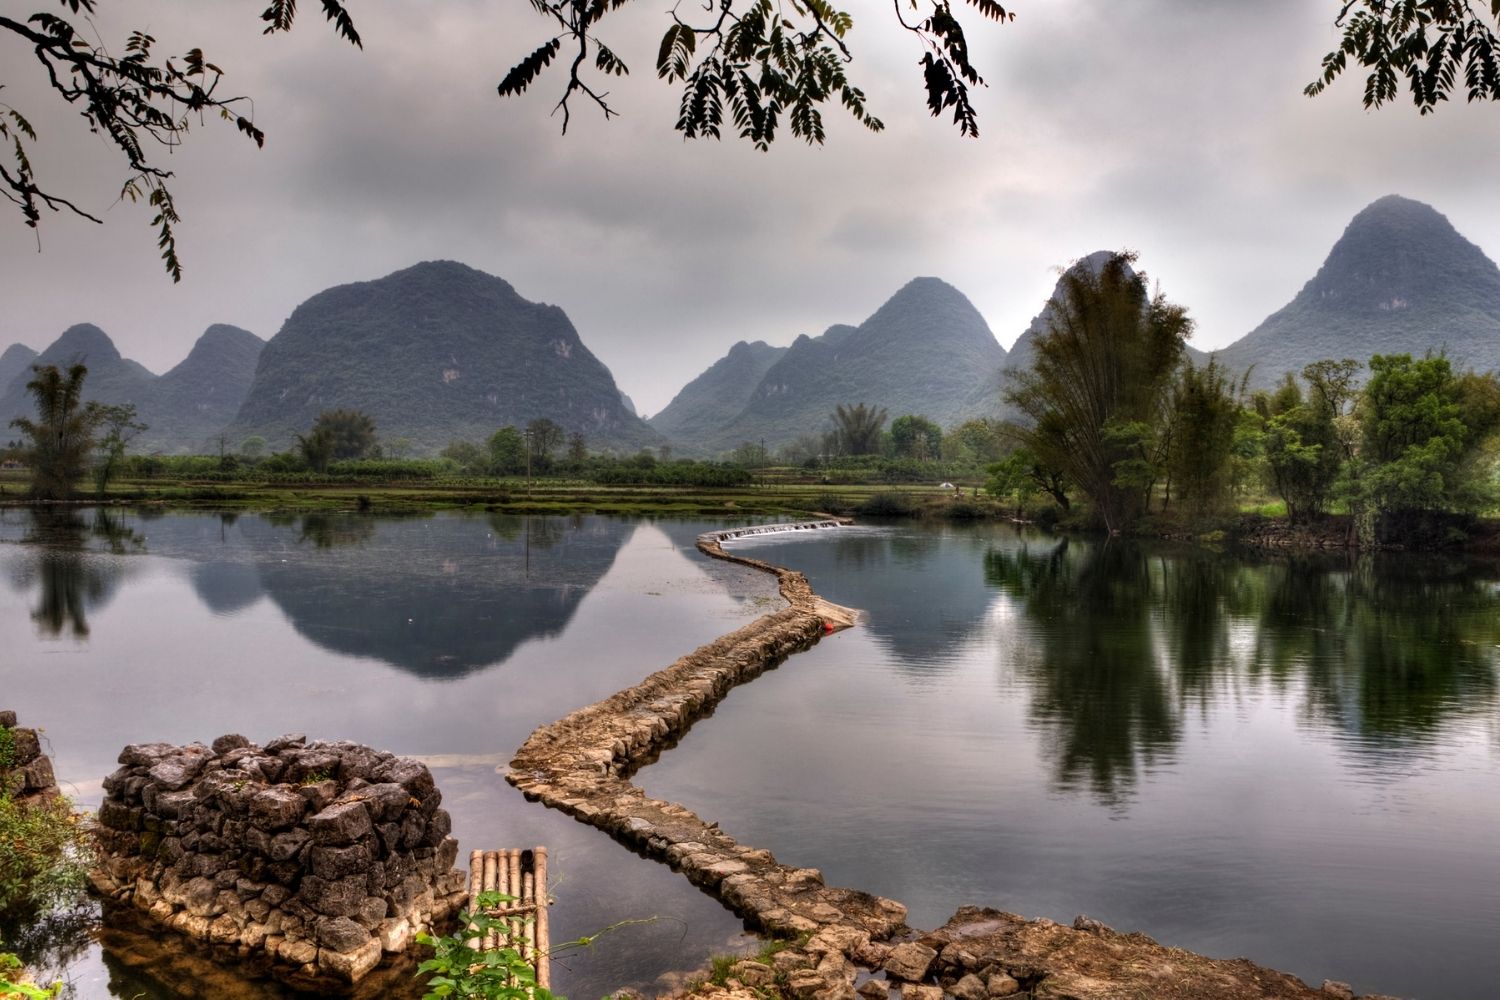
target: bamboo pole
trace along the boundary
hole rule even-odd
[[[498,868],[500,861],[499,855],[495,852],[485,852],[484,859],[484,892],[491,892],[497,889],[499,875]],[[483,950],[493,949],[497,943],[497,933],[490,930],[483,939]]]
[[[523,933],[521,939],[521,949],[522,957],[535,968],[536,961],[535,938],[535,919],[533,914],[529,919],[523,915],[522,920]],[[523,869],[521,897],[523,903],[534,903],[535,897],[533,873]]]
[[[537,952],[535,963],[537,985],[544,989],[550,989],[550,969],[548,915],[547,862],[547,849],[543,846],[537,846],[533,854],[534,880],[537,908],[535,918]]]
[[[468,910],[472,914],[477,912],[477,898],[482,887],[483,873],[483,852],[476,850],[471,852],[470,861],[469,884],[469,901]],[[477,948],[481,942],[478,937],[467,939],[467,945],[471,948]]]

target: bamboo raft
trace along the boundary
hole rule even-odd
[[[524,850],[472,851],[470,859],[469,912],[477,912],[477,898],[481,892],[498,892],[511,899],[498,907],[483,910],[488,916],[507,919],[509,932],[491,931],[480,941],[471,941],[471,946],[491,949],[508,945],[515,948],[534,968],[536,986],[550,990],[550,977],[547,878],[547,852],[544,846]]]

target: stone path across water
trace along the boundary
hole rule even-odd
[[[788,606],[693,651],[634,686],[534,731],[514,756],[506,779],[526,795],[607,832],[623,844],[681,870],[691,881],[723,900],[748,923],[776,936],[801,938],[806,944],[777,953],[766,963],[738,962],[727,986],[704,986],[698,994],[718,1000],[740,1000],[770,989],[806,1000],[883,1000],[899,989],[902,1000],[980,1000],[1017,995],[1079,1000],[1156,997],[1186,1000],[1322,1000],[1354,997],[1345,985],[1333,982],[1316,991],[1294,977],[1239,960],[1214,960],[1162,946],[1141,934],[1122,934],[1082,917],[1071,927],[994,911],[964,908],[940,930],[921,934],[906,927],[904,904],[854,889],[826,886],[819,871],[780,864],[769,851],[738,844],[729,834],[680,805],[650,798],[629,777],[672,745],[734,687],[817,642],[825,633],[854,624],[856,613],[816,596],[804,575],[763,561],[724,552],[722,540],[774,530],[810,530],[837,527],[837,520],[712,532],[699,537],[698,548],[706,554],[775,574]]]

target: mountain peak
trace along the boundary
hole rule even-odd
[[[103,363],[121,360],[121,354],[109,336],[101,328],[89,323],[80,323],[70,327],[44,351],[40,358],[51,364],[68,364],[79,360],[90,367]]]
[[[1351,357],[1365,362],[1374,353],[1421,353],[1429,349],[1446,351],[1457,364],[1485,369],[1500,364],[1500,269],[1431,205],[1390,194],[1366,206],[1352,218],[1319,269],[1292,301],[1219,356],[1234,371],[1253,368],[1253,383],[1265,386],[1317,359]]]

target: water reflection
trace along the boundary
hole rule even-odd
[[[985,581],[1015,597],[1032,623],[1025,642],[1015,646],[1015,667],[1032,688],[1031,715],[1050,738],[1058,783],[1064,789],[1086,787],[1102,799],[1114,799],[1133,785],[1139,769],[1169,755],[1181,734],[1181,719],[1169,679],[1158,668],[1159,628],[1155,619],[1151,565],[1142,549],[1126,545],[1080,546],[1064,540],[988,551],[984,558]]]
[[[524,642],[556,636],[566,627],[584,597],[607,572],[635,525],[600,519],[508,516],[379,518],[354,513],[144,518],[146,511],[46,509],[25,512],[25,528],[17,533],[21,512],[6,514],[0,535],[30,546],[31,557],[13,562],[9,575],[13,589],[37,592],[34,619],[46,635],[89,636],[88,610],[108,602],[129,562],[106,557],[146,552],[184,561],[188,578],[202,603],[217,615],[235,615],[269,596],[301,634],[328,651],[377,659],[426,678],[451,679],[505,661]]]
[[[1454,716],[1486,711],[1495,703],[1499,627],[1494,566],[1415,556],[1241,558],[1189,548],[1045,540],[991,546],[983,556],[984,579],[1012,600],[1023,631],[1007,654],[1030,691],[1030,716],[1049,741],[1059,787],[1086,787],[1102,800],[1117,801],[1152,764],[1170,757],[1181,738],[1187,706],[1207,707],[1232,691],[1238,677],[1262,678],[1301,699],[1304,720],[1336,727],[1355,746],[1371,750],[1428,742]]]
[[[66,633],[77,639],[89,636],[88,609],[103,607],[113,595],[123,572],[119,562],[99,558],[97,554],[119,555],[145,551],[144,539],[116,512],[101,507],[86,513],[73,508],[50,507],[27,510],[28,524],[21,542],[31,547],[31,557],[14,563],[10,575],[11,586],[19,592],[37,588],[37,604],[30,616],[44,636],[56,637]]]

